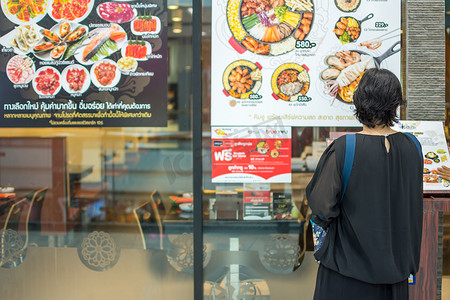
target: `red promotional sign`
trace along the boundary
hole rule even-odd
[[[212,128],[212,182],[291,182],[291,127],[276,128],[260,127],[256,128],[252,127],[240,128],[232,127],[234,128]]]

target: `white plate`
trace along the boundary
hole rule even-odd
[[[50,95],[54,95],[58,94],[61,88],[61,75],[59,71],[55,68],[47,66],[46,66],[38,69],[35,73],[35,75],[32,82],[32,85],[35,91],[38,95],[46,96]],[[59,85],[55,92],[51,94],[45,94],[38,90],[37,88],[36,79],[39,75],[40,72],[48,69],[52,69],[59,77]]]
[[[15,55],[17,56],[13,56],[8,62],[6,69],[7,76],[10,81],[15,84],[19,84],[19,83],[13,81],[10,77],[10,75],[8,71],[10,64],[11,61],[14,57],[14,60],[18,59],[20,57],[24,59],[27,58],[30,60],[33,60],[29,57],[24,55]],[[27,82],[21,83],[20,84],[28,84],[34,77],[35,72],[36,68],[35,64],[33,63],[31,67],[32,71],[33,74],[31,75],[29,80]]]
[[[78,64],[74,64],[74,65],[67,66],[63,71],[61,75],[62,77],[61,81],[63,89],[67,92],[70,93],[84,93],[89,87],[91,82],[90,79],[90,74],[88,70],[83,66]],[[71,70],[72,69],[82,69],[85,71],[86,77],[82,87],[81,90],[77,91],[70,89],[69,84],[66,78],[69,70]]]
[[[25,25],[34,24],[40,21],[45,17],[47,13],[47,10],[49,3],[47,2],[52,0],[44,0],[43,8],[43,12],[36,17],[35,18],[31,18],[30,21],[24,21],[17,18],[17,16],[10,13],[7,8],[7,0],[1,0],[1,4],[2,10],[5,16],[12,22],[19,25]]]
[[[12,30],[11,31],[0,38],[0,44],[6,48],[12,47],[11,44],[11,42],[15,35],[17,30],[17,28]],[[33,49],[34,43],[29,49],[29,51],[25,52],[22,51],[15,47],[13,47],[14,51],[14,53],[23,55],[26,54],[30,53]],[[33,24],[38,32],[39,37],[41,37],[40,39],[42,38],[42,34],[41,36],[40,31],[42,28],[42,27],[36,24]]]
[[[155,34],[155,35],[159,34],[159,33],[161,29],[161,22],[159,18],[155,16],[152,16],[152,19],[156,19],[156,30],[153,32],[139,32],[134,30],[134,23],[135,23],[137,19],[134,19],[131,23],[130,27],[133,34],[139,36],[146,34]]]
[[[192,212],[193,210],[193,204],[191,203],[183,203],[179,205],[179,208],[183,211],[188,212]]]
[[[16,190],[15,189],[14,187],[0,187],[0,193],[12,193]]]
[[[137,10],[136,9],[132,9],[133,13],[133,14],[132,18],[128,21],[124,22],[115,22],[103,19],[104,18],[100,16],[99,11],[99,7],[100,3],[96,8],[96,10],[98,17],[107,22],[110,22],[118,24],[128,23],[129,22],[136,18],[137,14]],[[114,3],[121,3],[117,1],[115,2],[111,2]],[[104,2],[102,3],[106,3],[108,2]]]
[[[95,63],[94,61],[90,60],[86,62],[83,61],[83,52],[85,48],[89,43],[91,40],[91,38],[87,38],[83,43],[84,46],[80,47],[77,51],[75,55],[76,60],[81,64],[86,65],[91,65]],[[105,58],[120,50],[126,44],[127,40],[127,36],[126,35],[123,39],[118,42],[116,42],[118,50],[112,51],[109,52],[109,55],[105,56],[101,55],[99,59],[99,61],[101,61]],[[92,34],[98,31],[100,31],[110,28],[108,27],[106,28],[98,28],[91,31],[90,34]],[[125,30],[119,25],[115,24],[119,27],[119,31],[125,32]]]
[[[149,57],[152,52],[152,48],[150,43],[146,41],[144,41],[146,48],[147,48],[146,57],[141,59],[133,58],[137,61],[144,61],[148,60]],[[126,48],[128,45],[128,41],[125,41],[124,45],[122,46],[121,51],[122,56],[126,57],[125,52],[126,54]]]
[[[95,0],[90,0],[90,1],[88,4],[88,8],[85,14],[82,16],[73,20],[68,20],[71,22],[80,22],[82,21],[89,15],[93,8]],[[62,20],[67,20],[63,18],[58,19],[54,17],[53,17],[52,13],[53,9],[52,5],[54,2],[54,0],[48,0],[48,9],[47,7],[48,14],[54,21],[58,22]]]
[[[134,60],[136,61],[136,65],[135,68],[134,68],[131,70],[124,70],[120,68],[119,64],[120,58],[119,61],[118,60],[117,64],[122,74],[127,75],[131,72],[137,71],[136,70],[138,66],[138,64],[136,60],[137,59],[131,58],[129,58]],[[126,57],[123,57],[120,59],[124,58]]]
[[[104,88],[113,87],[117,85],[120,80],[121,76],[121,73],[116,63],[112,60],[108,59],[104,59],[103,61],[97,62],[91,67],[90,74],[91,80],[94,85],[99,88]],[[112,64],[116,66],[116,70],[114,79],[112,80],[111,84],[107,85],[108,86],[101,85],[97,79],[97,78],[94,71],[97,66],[102,63],[108,63]]]
[[[50,61],[55,60],[51,58],[51,50],[45,51],[41,51],[41,52],[33,50],[33,54],[38,58],[45,61]],[[69,22],[70,27],[71,29],[70,33],[71,32],[75,29],[80,26],[82,26],[86,28],[86,32],[84,35],[88,34],[89,30],[90,29],[86,26],[75,22]],[[59,29],[61,21],[49,29],[51,31],[57,35],[59,38]],[[37,45],[48,40],[48,39],[42,37],[42,39],[38,41],[35,45]],[[74,43],[76,43],[76,41],[71,43],[67,42],[66,43],[66,50]],[[60,57],[62,58],[56,60],[60,60],[64,57]]]

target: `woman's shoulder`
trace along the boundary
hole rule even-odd
[[[328,155],[334,153],[338,162],[343,159],[345,151],[346,143],[346,135],[344,135],[336,139],[330,144],[325,152]]]
[[[341,136],[333,141],[332,145],[333,145],[334,150],[339,149],[345,148],[346,142],[346,135],[349,134],[355,134],[353,133],[348,133],[346,134]]]

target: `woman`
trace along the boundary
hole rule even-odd
[[[341,183],[346,139],[342,137],[333,142],[325,151],[320,160],[315,173],[306,189],[307,198],[313,214],[312,221],[328,230],[323,246],[315,253],[315,258],[320,261],[315,290],[314,300],[363,299],[385,300],[394,299],[408,299],[408,276],[417,272],[419,265],[422,224],[422,175],[423,163],[422,156],[412,138],[390,128],[396,120],[396,111],[403,102],[400,82],[394,74],[387,70],[379,69],[371,69],[365,72],[353,97],[356,110],[355,116],[363,125],[363,130],[356,134],[356,142],[353,166],[346,190],[340,204]]]

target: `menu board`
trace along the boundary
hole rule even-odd
[[[212,127],[211,147],[212,155],[212,183],[242,182],[269,183],[291,183],[291,127]]]
[[[450,167],[449,161],[450,157],[442,122],[424,121],[401,121],[393,126],[394,131],[408,132],[414,135],[419,141],[422,147],[422,153],[424,161],[423,178],[424,185],[423,188],[426,191],[441,190],[450,190],[450,183],[446,180],[437,175],[437,168],[443,166]]]
[[[0,127],[83,127],[100,126],[111,127],[134,126],[167,126],[167,5],[165,0],[114,1],[84,0],[1,0],[0,75],[0,88],[2,92],[0,103]]]
[[[211,122],[213,126],[246,125],[254,126],[271,119],[281,119],[286,126],[361,126],[354,117],[353,94],[363,73],[370,68],[380,67],[391,70],[400,78],[400,52],[401,0],[212,0],[212,33]]]

